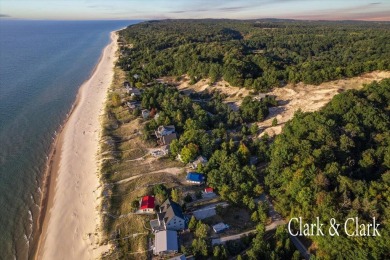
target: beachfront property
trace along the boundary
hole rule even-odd
[[[190,183],[199,184],[199,185],[204,183],[205,182],[205,178],[203,174],[198,173],[194,172],[190,172],[187,174],[186,181]]]
[[[177,231],[185,229],[185,219],[180,205],[168,198],[160,207],[160,209],[157,215],[157,219],[151,220],[150,224],[153,231],[156,232],[163,230],[175,230]]]
[[[138,211],[136,212],[139,214],[154,214],[155,212],[155,197],[153,196],[144,196],[143,198],[142,196],[140,203],[140,207]]]
[[[190,167],[193,169],[197,169],[198,165],[200,165],[205,166],[208,161],[205,157],[202,156],[198,156],[195,161],[194,160],[191,164],[190,162]]]
[[[229,225],[225,224],[221,222],[221,223],[216,224],[212,226],[213,229],[216,234],[217,232],[217,234],[222,232],[228,229],[229,229]]]
[[[155,255],[163,255],[174,254],[178,252],[178,241],[177,232],[173,230],[164,230],[156,233],[155,236],[154,246],[153,250]]]

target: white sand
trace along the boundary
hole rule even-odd
[[[103,248],[96,245],[99,239],[99,233],[95,234],[100,228],[101,220],[98,209],[101,202],[99,198],[101,191],[99,187],[99,164],[97,156],[101,129],[99,118],[103,111],[108,89],[112,82],[115,57],[117,46],[117,34],[113,32],[111,36],[111,42],[104,50],[100,62],[90,79],[81,86],[77,105],[67,122],[61,134],[62,146],[58,174],[55,184],[55,192],[49,196],[54,196],[53,206],[49,210],[48,216],[46,216],[47,228],[43,230],[37,255],[37,259],[94,259],[99,257]]]

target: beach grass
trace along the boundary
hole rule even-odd
[[[133,200],[139,200],[143,195],[151,194],[153,186],[162,183],[169,188],[177,186],[183,179],[183,174],[171,174],[168,169],[185,167],[182,163],[166,158],[156,159],[149,155],[149,149],[156,148],[156,143],[144,141],[141,134],[143,128],[144,120],[133,116],[124,105],[115,107],[110,97],[114,92],[123,95],[123,88],[122,84],[125,79],[125,73],[117,67],[114,70],[114,78],[108,96],[102,120],[102,133],[101,150],[102,164],[101,171],[102,181],[105,188],[103,195],[103,219],[104,239],[100,242],[112,244],[112,250],[103,256],[103,259],[147,259],[151,254],[149,249],[151,236],[149,228],[149,221],[155,218],[155,215],[138,215],[134,214],[135,209],[131,207]]]

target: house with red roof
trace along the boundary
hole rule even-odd
[[[153,196],[143,196],[140,202],[140,207],[137,213],[144,214],[154,214],[155,204],[155,197]]]
[[[209,187],[208,187],[204,189],[204,193],[213,193],[214,192],[213,188]]]

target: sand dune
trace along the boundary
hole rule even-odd
[[[321,84],[317,86],[300,83],[296,85],[289,84],[285,87],[281,88],[276,88],[268,95],[274,95],[279,103],[279,107],[270,108],[270,113],[265,121],[258,123],[261,130],[260,137],[266,133],[270,136],[281,133],[282,128],[286,122],[293,118],[294,113],[299,109],[305,112],[311,112],[316,111],[325,105],[337,94],[343,91],[351,89],[359,89],[363,87],[363,84],[367,84],[373,82],[374,80],[379,81],[390,76],[390,72],[384,71],[375,71],[357,77],[327,82]],[[278,125],[272,127],[272,122],[275,117],[278,121]]]

